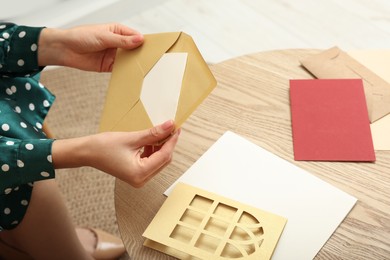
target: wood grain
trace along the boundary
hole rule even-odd
[[[131,259],[170,259],[172,258],[142,246],[143,240],[142,234],[164,201],[163,192],[203,154],[225,131],[231,130],[284,159],[291,162],[357,198],[357,204],[314,259],[390,259],[390,151],[376,151],[377,159],[375,163],[316,162],[297,162],[293,160],[293,150],[291,130],[289,95],[289,79],[312,78],[312,75],[300,66],[299,60],[320,51],[313,50],[290,49],[257,53],[236,58],[211,66],[213,72],[219,84],[208,98],[204,101],[183,126],[181,136],[175,152],[173,162],[143,188],[135,189],[120,181],[116,181],[115,194],[115,204],[119,229]],[[241,153],[246,151],[236,151]]]

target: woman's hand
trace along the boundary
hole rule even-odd
[[[126,182],[135,187],[141,187],[150,179],[163,169],[172,159],[172,155],[180,133],[180,129],[173,133],[174,129],[174,125],[173,121],[168,121],[163,124],[144,131],[134,132],[107,132],[85,137],[54,141],[52,149],[52,157],[55,168],[66,168],[86,166],[90,166],[110,174]]]
[[[98,25],[82,26],[64,30],[47,28],[43,29],[40,36],[38,47],[38,62],[40,66],[53,65],[58,65],[71,67],[89,71],[108,72],[112,70],[117,48],[132,49],[140,46],[143,42],[143,35],[136,31],[126,26],[115,23]]]

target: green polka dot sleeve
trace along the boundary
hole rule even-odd
[[[0,201],[11,196],[6,191],[24,184],[29,185],[36,181],[56,177],[51,159],[52,139],[47,139],[42,130],[43,122],[55,98],[39,81],[39,69],[37,58],[39,36],[42,28],[29,27],[0,22]]]
[[[4,23],[0,25],[0,72],[13,76],[18,75],[18,76],[32,74],[40,71],[41,69],[38,65],[38,61],[37,57],[38,53],[38,41],[40,33],[43,28],[41,27],[34,27],[20,26],[10,23]]]
[[[47,179],[54,177],[54,172],[52,164],[51,150],[53,139],[36,139],[22,140],[4,137],[0,138],[0,150],[3,152],[0,160],[0,191],[4,192],[8,189],[24,184],[32,183],[36,181]]]

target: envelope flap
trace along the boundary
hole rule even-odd
[[[357,74],[352,71],[346,66],[345,57],[342,51],[338,47],[334,47],[315,55],[309,57],[301,61],[301,64],[313,74],[318,78],[324,79],[347,78],[361,78]]]
[[[301,64],[315,76],[321,79],[346,79],[359,78],[363,79],[364,88],[370,120],[372,122],[373,122],[390,113],[390,84],[381,78],[340,49],[336,47],[332,48],[320,53],[309,57],[301,61]]]
[[[170,52],[183,52],[187,53],[187,61],[183,78],[175,119],[176,128],[181,126],[181,125],[212,90],[216,85],[216,81],[207,64],[200,53],[191,37],[183,32],[174,32],[170,33],[150,34],[144,36],[144,44],[135,50],[126,50],[120,49],[117,53],[106,101],[101,120],[100,131],[115,130],[129,131],[135,129],[140,129],[150,122],[147,114],[144,110],[141,115],[137,115],[137,119],[145,117],[144,123],[136,122],[129,122],[128,118],[136,118],[133,114],[137,109],[133,109],[141,103],[140,96],[144,78],[165,53]],[[123,125],[133,125],[125,127]],[[121,122],[124,120],[128,122]]]
[[[182,32],[178,40],[169,50],[169,52],[187,52],[188,54],[186,70],[183,79],[182,87],[175,120],[176,126],[180,127],[201,102],[207,97],[217,84],[217,82],[203,58],[192,38],[192,37]]]
[[[177,42],[182,32],[167,32],[169,33],[150,34],[144,35],[144,42],[142,46],[133,51],[129,52],[127,59],[134,59],[139,60],[138,65],[142,71],[144,77],[163,55],[165,53]]]
[[[150,34],[144,36],[144,43],[139,48],[130,50],[118,49],[117,52],[104,107],[101,119],[100,127],[99,131],[109,131],[114,129],[116,125],[120,122],[139,101],[143,81],[144,77],[161,57],[177,40],[181,33],[179,32],[171,32],[173,33]]]

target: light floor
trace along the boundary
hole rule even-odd
[[[319,48],[323,49],[338,46],[344,50],[367,49],[390,49],[390,1],[386,0],[240,0],[151,0],[147,1],[117,0],[110,0],[117,3],[107,6],[102,6],[100,12],[92,8],[84,8],[92,11],[84,16],[79,16],[73,20],[63,20],[56,23],[51,20],[46,25],[67,27],[88,22],[98,22],[117,21],[130,26],[144,33],[153,33],[173,31],[183,31],[192,36],[205,59],[212,64],[237,56],[249,53],[276,49],[295,48]],[[43,7],[40,12],[40,17],[46,11]],[[71,2],[62,0],[47,0],[52,1]],[[94,3],[102,3],[102,1],[95,0]],[[80,12],[81,8],[73,7]],[[67,18],[73,12],[68,12]],[[74,0],[77,4],[81,2]]]
[[[345,50],[358,49],[390,49],[390,1],[384,0],[297,0],[293,1],[281,0],[170,0],[124,21],[128,25],[133,27],[144,33],[181,30],[192,35],[204,57],[208,62],[215,63],[237,56],[249,53],[275,49],[296,48],[329,48],[336,45]]]

